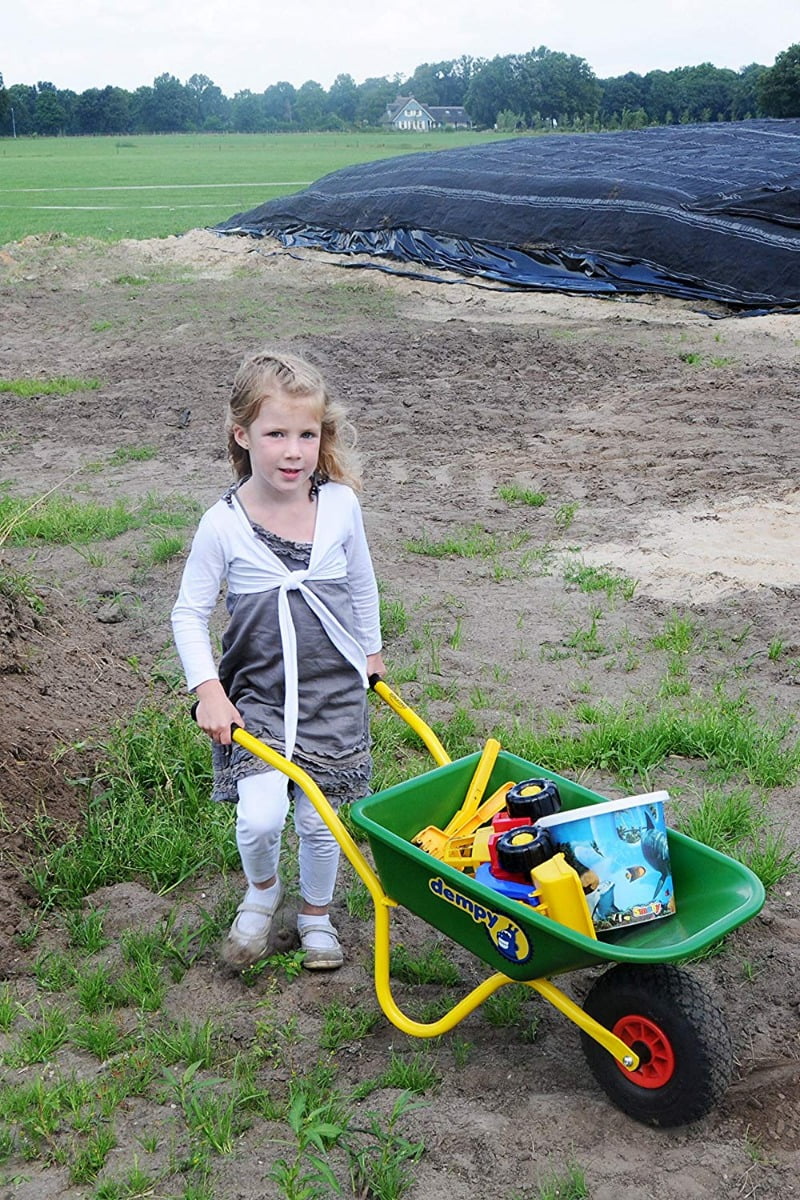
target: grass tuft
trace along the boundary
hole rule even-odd
[[[56,377],[49,379],[41,379],[23,378],[8,380],[0,380],[0,393],[10,393],[23,397],[33,397],[39,395],[64,395],[80,391],[97,390],[101,385],[101,381],[93,378],[87,378]]]

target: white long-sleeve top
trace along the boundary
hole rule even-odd
[[[298,591],[338,651],[357,670],[366,688],[366,656],[381,650],[378,591],[357,497],[348,486],[329,482],[320,488],[317,499],[317,516],[308,569],[291,572],[255,532],[235,493],[230,500],[221,499],[203,515],[195,535],[171,617],[174,637],[190,691],[206,680],[219,678],[209,634],[209,620],[218,601],[222,584],[227,583],[229,595],[252,595],[277,588],[278,612],[285,681],[285,755],[291,758],[297,731],[298,701],[297,639],[288,598],[289,591]],[[307,584],[317,581],[346,581],[352,603],[353,627],[350,632]]]

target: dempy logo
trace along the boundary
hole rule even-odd
[[[512,962],[523,963],[531,957],[532,949],[528,937],[518,925],[506,916],[490,909],[447,885],[441,877],[434,877],[429,882],[430,890],[438,897],[468,914],[475,923],[484,927],[490,939],[503,957]]]

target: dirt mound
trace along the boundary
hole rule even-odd
[[[0,947],[11,948],[14,935],[29,925],[34,894],[24,881],[25,869],[38,848],[35,833],[47,830],[57,839],[81,822],[86,793],[74,780],[91,765],[92,757],[85,744],[95,734],[99,740],[114,720],[119,719],[140,700],[140,683],[96,617],[49,593],[46,604],[36,592],[12,597],[0,596],[0,673],[3,679],[4,717],[1,749],[3,766],[2,803],[3,844],[0,859]]]

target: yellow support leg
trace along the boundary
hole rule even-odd
[[[638,1068],[640,1060],[633,1050],[611,1032],[596,1021],[547,979],[526,981],[526,985],[534,989],[575,1024],[607,1050],[627,1070],[634,1071]]]

